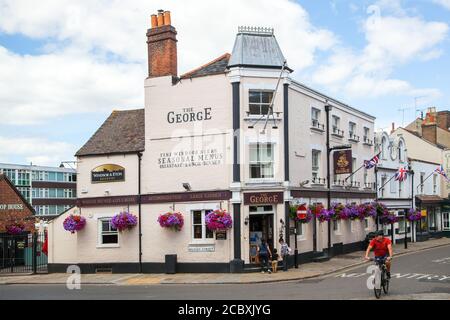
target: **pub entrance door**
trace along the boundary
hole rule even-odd
[[[259,263],[259,258],[257,255],[257,246],[261,245],[261,240],[264,239],[268,242],[271,251],[276,245],[275,241],[274,226],[274,217],[275,213],[272,205],[267,205],[265,206],[250,206],[249,230],[250,258],[250,263]]]

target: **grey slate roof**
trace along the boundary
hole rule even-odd
[[[243,66],[252,66],[274,68],[280,68],[283,66],[285,59],[273,33],[273,29],[261,28],[254,28],[240,27],[235,42],[230,61],[229,62],[228,67]]]
[[[138,109],[134,110],[114,111],[88,141],[75,155],[76,156],[101,155],[123,153],[131,153],[143,151],[145,148],[145,116],[144,109]]]
[[[180,79],[185,79],[213,75],[224,73],[226,72],[227,67],[230,57],[230,53],[225,53],[225,54],[206,64],[187,73],[180,76]]]

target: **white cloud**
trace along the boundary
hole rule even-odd
[[[443,6],[444,7],[449,10],[450,10],[450,0],[433,0],[433,2]]]
[[[231,52],[238,25],[270,26],[275,28],[275,32],[290,67],[299,71],[314,64],[315,53],[319,50],[328,50],[337,42],[331,31],[314,27],[309,20],[308,13],[297,3],[291,1],[251,0],[241,2],[235,6],[226,1],[196,0],[157,0],[150,2],[143,0],[126,1],[94,0],[47,0],[36,2],[25,0],[0,0],[0,32],[12,34],[19,33],[29,37],[47,41],[40,56],[19,56],[0,47],[0,99],[3,103],[0,110],[5,115],[0,121],[16,124],[38,123],[53,117],[81,112],[143,106],[143,81],[146,76],[147,61],[146,32],[150,25],[150,15],[161,8],[172,10],[172,21],[178,32],[179,74],[183,73],[217,57],[225,52]]]
[[[335,48],[334,52],[324,65],[318,69],[312,78],[314,82],[327,86],[334,91],[344,90],[347,95],[354,97],[360,97],[364,96],[375,97],[390,95],[412,95],[416,92],[421,90],[435,97],[439,95],[438,90],[430,88],[417,89],[407,81],[392,78],[392,74],[397,67],[411,62],[432,60],[438,58],[443,52],[437,47],[446,39],[449,28],[446,23],[426,21],[419,17],[408,16],[401,6],[399,1],[379,1],[377,4],[368,8],[369,17],[364,21],[363,28],[367,43],[365,47],[358,53],[342,46]],[[383,10],[392,14],[388,16],[382,16]]]
[[[74,146],[64,142],[58,142],[50,141],[43,138],[17,137],[9,138],[0,136],[0,159],[5,162],[11,162],[7,159],[19,156],[26,160],[26,162],[31,162],[36,165],[45,165],[56,166],[63,160],[69,160],[73,159],[73,155],[76,151]]]

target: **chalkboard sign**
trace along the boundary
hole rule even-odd
[[[216,231],[216,240],[226,240],[227,238],[227,232],[225,231]]]

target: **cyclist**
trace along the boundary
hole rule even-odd
[[[370,260],[369,255],[370,252],[373,248],[374,250],[375,259],[386,260],[387,277],[389,278],[391,277],[390,273],[391,267],[391,261],[393,254],[392,244],[390,240],[383,235],[383,231],[379,231],[374,239],[370,242],[365,255],[365,259]]]

